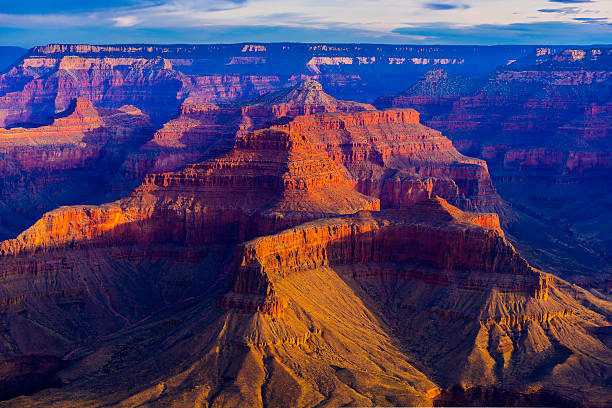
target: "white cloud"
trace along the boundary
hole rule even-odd
[[[141,20],[134,16],[122,16],[118,17],[115,17],[110,20],[114,21],[116,27],[131,27],[136,25],[141,22]]]

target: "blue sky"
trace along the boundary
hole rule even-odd
[[[336,0],[16,0],[1,0],[0,5],[0,45],[29,46],[58,42],[85,43],[182,43],[290,41],[311,42],[354,42],[448,44],[591,44],[612,43],[612,0]]]

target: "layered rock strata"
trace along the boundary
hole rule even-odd
[[[21,123],[39,123],[55,112],[64,110],[74,97],[85,97],[93,101],[96,106],[115,108],[128,104],[137,106],[150,116],[155,124],[162,124],[175,115],[176,110],[183,100],[190,96],[204,102],[219,103],[251,98],[298,83],[307,78],[318,79],[337,96],[347,99],[371,100],[382,93],[398,92],[404,85],[406,79],[415,80],[434,65],[440,65],[457,72],[479,72],[483,74],[495,66],[524,55],[534,47],[416,47],[368,45],[286,44],[178,45],[174,46],[132,45],[102,46],[79,44],[53,44],[32,48],[0,77],[0,126],[10,126]]]
[[[460,77],[441,70],[433,70],[405,92],[380,99],[376,106],[416,108],[421,113],[424,123],[446,133],[460,151],[486,160],[494,183],[501,194],[519,214],[518,221],[508,226],[531,262],[578,283],[609,293],[611,285],[608,275],[612,250],[610,236],[611,228],[608,211],[611,196],[610,177],[612,142],[609,131],[612,118],[610,111],[612,80],[612,49],[605,47],[572,49],[538,48],[529,56],[497,69],[481,78]]]
[[[303,137],[279,130],[268,129],[248,133],[236,141],[235,149],[221,157],[188,167],[180,172],[156,174],[148,177],[142,185],[129,196],[116,202],[99,206],[60,208],[47,214],[33,226],[14,239],[3,242],[1,252],[6,255],[73,244],[89,244],[107,245],[135,242],[143,243],[164,242],[199,243],[226,241],[233,242],[276,231],[309,219],[338,214],[352,213],[365,209],[379,209],[379,201],[356,192],[351,183],[344,178],[344,170],[332,161],[324,152],[316,153],[312,145]]]
[[[314,221],[270,236],[257,238],[244,244],[239,248],[234,265],[231,291],[217,300],[221,307],[246,313],[257,312],[280,320],[291,319],[294,313],[304,315],[305,299],[296,283],[337,272],[367,304],[374,303],[373,307],[394,329],[418,367],[431,367],[433,375],[443,387],[495,387],[506,394],[507,403],[519,396],[525,401],[543,396],[570,402],[585,398],[595,405],[609,402],[606,381],[612,373],[612,352],[595,332],[609,325],[610,304],[594,297],[581,289],[531,267],[504,238],[496,216],[466,213],[439,199],[418,203],[409,210],[387,210],[380,213],[363,212],[352,216]],[[500,397],[482,396],[488,402]],[[584,367],[597,367],[598,374]],[[576,379],[575,372],[581,372],[581,380]]]
[[[300,115],[322,112],[352,112],[375,109],[370,105],[338,100],[323,92],[321,84],[310,79],[277,92],[266,93],[262,97],[241,103],[211,103],[194,96],[187,99],[181,105],[178,118],[171,120],[155,133],[153,139],[143,146],[139,153],[128,158],[124,166],[125,173],[131,178],[141,179],[147,174],[174,170],[188,164],[194,163],[231,149],[236,138],[247,132],[266,128],[278,122],[286,121]]]
[[[370,105],[338,100],[325,93],[319,83],[309,80],[294,87],[268,94],[240,105],[219,105],[197,102],[191,98],[182,105],[180,116],[164,125],[138,154],[131,156],[124,165],[124,171],[132,178],[144,177],[146,173],[167,171],[229,149],[235,139],[248,132],[268,127],[302,135],[321,150],[326,152],[339,164],[348,169],[360,192],[380,198],[384,207],[401,207],[429,197],[439,195],[464,208],[480,210],[500,210],[502,204],[490,181],[485,161],[464,157],[454,149],[450,141],[439,133],[420,124],[418,112],[408,110],[377,111]]]
[[[117,145],[127,144],[126,149],[137,147],[150,135],[151,127],[148,121],[148,117],[135,107],[126,105],[114,111],[94,108],[88,99],[80,98],[72,101],[72,105],[62,115],[58,115],[50,125],[31,128],[20,127],[0,130],[0,151],[3,155],[4,168],[25,173],[37,171],[50,173],[80,167],[101,157],[103,149],[117,148]]]
[[[110,189],[106,185],[118,170],[126,156],[135,151],[152,135],[152,128],[148,117],[134,106],[124,106],[117,110],[95,109],[89,100],[81,98],[75,100],[66,112],[55,117],[51,124],[32,128],[22,128],[0,129],[0,167],[4,176],[0,188],[0,235],[4,236],[16,234],[44,212],[64,203],[85,202],[106,199]],[[127,192],[119,184],[113,187],[119,195]]]
[[[391,109],[382,111],[367,111],[344,114],[338,113],[301,116],[278,128],[304,135],[322,150],[327,151],[334,160],[348,169],[360,192],[380,198],[383,208],[397,208],[409,205],[426,198],[432,198],[438,195],[463,208],[475,210],[492,210],[501,208],[502,204],[490,180],[486,164],[483,160],[470,158],[462,155],[453,147],[451,141],[438,132],[420,124],[418,111],[406,109]]]
[[[448,134],[464,151],[481,156],[497,166],[523,170],[552,170],[558,174],[580,174],[597,168],[604,170],[611,166],[604,157],[610,146],[609,128],[610,112],[609,90],[612,82],[611,48],[571,49],[556,52],[545,49],[536,50],[530,56],[494,71],[484,78],[470,78],[453,76],[442,70],[431,71],[408,90],[396,96],[380,98],[380,106],[412,107],[421,111],[427,124]],[[589,157],[582,166],[579,157]]]
[[[292,271],[342,265],[377,263],[411,263],[425,266],[411,271],[408,276],[446,286],[456,284],[464,288],[490,290],[494,288],[500,292],[523,293],[536,299],[547,299],[549,276],[530,267],[505,240],[497,214],[465,213],[440,198],[423,201],[407,210],[387,210],[380,214],[366,212],[347,218],[317,221],[267,237],[258,238],[243,245],[236,260],[231,294],[219,301],[222,306],[235,307],[237,294],[258,295],[263,306],[255,310],[281,315],[283,307],[287,302],[275,296],[274,282],[290,275]],[[471,271],[481,271],[482,275],[471,276]]]

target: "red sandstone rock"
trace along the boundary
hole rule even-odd
[[[47,214],[31,228],[15,239],[0,244],[2,253],[9,254],[80,243],[93,245],[137,242],[146,243],[169,241],[198,244],[242,240],[262,234],[271,233],[308,220],[331,215],[352,213],[365,209],[379,210],[379,201],[356,192],[351,183],[344,178],[344,171],[323,152],[317,152],[303,136],[276,129],[266,129],[247,133],[237,141],[234,150],[218,158],[188,167],[180,172],[150,175],[133,194],[116,202],[99,206],[61,208]]]
[[[81,98],[74,101],[69,110],[55,117],[52,123],[41,127],[0,129],[0,168],[3,174],[3,182],[0,188],[0,237],[15,236],[45,212],[60,205],[108,199],[106,194],[124,195],[130,188],[114,182],[110,188],[106,185],[117,173],[125,156],[139,148],[152,134],[152,127],[148,117],[131,105],[115,110],[94,108],[89,100]]]
[[[345,114],[321,114],[298,117],[281,128],[304,135],[321,149],[327,151],[334,160],[347,168],[356,182],[358,190],[365,194],[380,197],[382,207],[402,207],[423,199],[439,195],[462,207],[472,209],[494,209],[502,204],[493,187],[484,161],[463,156],[454,148],[449,140],[438,132],[419,124],[419,114],[413,110],[392,109],[383,111],[368,111]]]
[[[465,213],[440,198],[433,200],[425,200],[406,210],[389,210],[378,214],[363,212],[349,218],[323,220],[310,223],[267,237],[257,238],[241,246],[235,262],[232,289],[227,300],[220,302],[227,307],[241,307],[235,299],[238,294],[246,294],[245,307],[251,307],[248,301],[251,295],[275,299],[274,283],[295,271],[344,264],[360,264],[394,262],[409,262],[434,268],[426,273],[411,271],[407,276],[446,286],[458,280],[463,280],[459,286],[475,289],[490,290],[494,288],[500,292],[525,293],[537,299],[547,299],[549,277],[529,266],[504,239],[504,235],[499,226],[499,217],[493,214]],[[470,277],[468,271],[479,271],[483,273],[478,278]],[[283,311],[275,308],[272,313],[279,314]]]
[[[141,179],[148,173],[155,173],[174,170],[188,164],[197,162],[231,148],[236,137],[245,132],[265,128],[281,120],[285,121],[296,116],[320,112],[353,112],[365,110],[374,110],[373,106],[354,102],[340,101],[324,93],[320,84],[315,81],[307,80],[293,87],[266,94],[259,98],[239,104],[214,104],[207,101],[216,99],[191,96],[181,105],[179,117],[166,123],[142,149],[140,153],[129,158],[124,166],[126,174],[132,178]]]
[[[341,405],[428,405],[440,388],[412,366],[413,361],[431,369],[441,387],[455,384],[537,388],[604,403],[609,401],[608,384],[612,355],[600,330],[609,326],[610,304],[530,266],[505,239],[496,214],[467,213],[440,199],[425,199],[437,193],[477,200],[491,193],[485,164],[458,154],[441,134],[419,125],[417,113],[407,110],[342,112],[305,115],[266,129],[252,130],[265,120],[267,107],[250,108],[252,123],[241,129],[231,152],[178,171],[151,175],[130,197],[102,206],[64,207],[50,213],[16,239],[0,243],[0,305],[7,320],[2,351],[25,352],[44,340],[49,347],[76,357],[69,376],[75,376],[65,390],[20,398],[16,404],[48,405],[49,401],[77,405],[96,399],[107,405],[198,403],[221,406],[249,405],[310,406],[326,403]],[[234,243],[269,233],[240,245],[233,266],[232,291],[218,298],[219,311],[209,299],[225,287],[221,243]],[[409,208],[374,213],[379,202],[354,191],[388,179],[387,171],[396,172],[379,195],[398,206],[420,201]],[[155,138],[170,149],[197,143],[198,131],[176,139],[170,126]],[[78,113],[64,123],[65,128],[96,126],[95,113],[83,103]],[[214,117],[217,107],[185,104],[183,115]],[[173,291],[169,286],[198,286],[192,291]],[[292,112],[282,107],[274,115]],[[108,369],[117,381],[108,382]],[[587,155],[576,160],[595,160]]]

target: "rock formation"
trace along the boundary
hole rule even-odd
[[[0,400],[6,400],[20,395],[32,393],[45,388],[61,385],[61,381],[56,375],[57,372],[67,367],[67,362],[53,356],[24,356],[0,361]]]
[[[265,129],[247,133],[237,140],[233,150],[217,158],[186,167],[183,171],[150,175],[140,187],[127,197],[115,202],[99,206],[79,207],[64,207],[48,213],[34,225],[14,239],[1,243],[3,254],[16,254],[67,245],[90,244],[97,242],[102,245],[117,243],[146,243],[163,242],[202,243],[226,241],[234,242],[269,233],[312,219],[330,215],[350,213],[366,209],[380,209],[378,200],[358,193],[344,176],[344,170],[332,161],[325,152],[317,152],[304,136],[280,130]]]
[[[402,207],[428,197],[439,195],[464,208],[483,210],[501,210],[502,204],[491,183],[485,161],[464,157],[456,151],[449,140],[436,131],[420,125],[418,112],[402,110],[377,111],[370,105],[338,100],[325,93],[316,81],[308,80],[294,87],[264,95],[257,99],[240,104],[215,105],[190,99],[182,104],[180,117],[165,124],[141,150],[126,160],[124,171],[131,178],[142,178],[146,173],[167,171],[214,155],[229,149],[235,138],[247,132],[268,127],[298,134],[308,139],[321,150],[325,151],[339,164],[348,169],[360,192],[381,198],[383,207]]]
[[[97,106],[115,109],[127,104],[136,106],[148,115],[156,125],[164,123],[176,114],[176,110],[185,98],[192,97],[202,102],[217,103],[257,97],[265,93],[294,85],[309,77],[322,81],[325,87],[339,97],[346,99],[372,100],[381,94],[399,91],[407,78],[414,80],[434,65],[441,65],[458,73],[469,72],[484,74],[495,66],[527,54],[534,47],[414,47],[370,45],[278,44],[189,45],[164,46],[144,45],[126,45],[108,46],[53,44],[32,48],[0,77],[0,126],[11,126],[22,123],[39,123],[56,112],[65,110],[74,97],[87,97]]]
[[[548,160],[532,160],[527,152],[532,149],[535,155],[539,149],[549,149],[545,156],[556,161],[553,166],[558,173],[581,173],[590,169],[578,166],[572,158],[587,151],[610,147],[606,132],[609,122],[609,90],[612,79],[611,64],[612,48],[565,50],[556,53],[542,54],[543,50],[535,50],[532,55],[496,70],[484,78],[470,78],[454,76],[440,69],[429,72],[421,81],[397,96],[380,98],[379,104],[383,106],[413,107],[422,112],[427,124],[448,133],[458,145],[468,151],[510,166],[547,170]],[[605,169],[610,167],[602,157],[600,164],[587,164]]]
[[[124,106],[116,110],[97,109],[86,98],[75,99],[68,110],[54,118],[52,123],[44,126],[29,128],[18,127],[0,130],[0,168],[4,176],[0,188],[0,236],[14,236],[44,212],[64,203],[103,200],[111,193],[104,184],[109,182],[127,155],[141,146],[153,133],[148,117],[132,106]],[[126,192],[118,185],[113,187],[120,195]]]
[[[493,187],[484,161],[463,156],[452,145],[450,141],[439,132],[419,124],[419,114],[413,110],[394,109],[382,111],[366,111],[344,114],[321,114],[296,117],[293,121],[276,127],[305,136],[321,149],[327,151],[334,160],[348,169],[360,192],[379,197],[384,208],[398,208],[438,195],[466,209],[492,210],[501,208],[502,204]]]
[[[82,311],[124,317],[125,323],[99,328],[99,336],[68,352],[71,367],[59,373],[64,387],[9,401],[5,405],[27,407],[51,403],[107,405],[163,404],[205,402],[213,406],[250,406],[377,405],[430,405],[434,400],[461,401],[462,395],[471,395],[482,404],[539,401],[573,401],[604,406],[610,402],[606,381],[611,377],[612,357],[606,333],[612,306],[579,288],[529,266],[505,239],[496,214],[466,213],[440,199],[422,201],[405,210],[365,211],[347,216],[315,220],[268,236],[257,237],[236,247],[233,259],[211,256],[219,247],[190,243],[191,257],[179,257],[181,246],[148,245],[142,249],[115,243],[95,248],[73,247],[77,258],[63,251],[38,252],[29,262],[60,256],[65,261],[37,274],[37,286],[51,273],[71,277],[85,266],[94,270],[79,296]],[[16,299],[4,310],[27,309],[32,301],[68,304],[69,293],[48,293],[35,298]],[[172,278],[181,282],[208,282],[196,292],[185,284],[175,289],[165,287]],[[163,298],[173,303],[156,312],[152,303]],[[80,258],[84,266],[67,266],[66,261]],[[45,309],[32,316],[41,322]],[[4,257],[4,265],[20,257]],[[148,301],[138,297],[145,287]],[[498,390],[477,394],[476,389]],[[132,295],[120,297],[119,289]],[[196,276],[184,273],[199,269]]]
[[[236,294],[258,295],[264,305],[275,304],[271,315],[282,315],[283,307],[289,303],[274,297],[274,282],[284,278],[295,270],[314,269],[336,265],[399,262],[408,262],[431,266],[432,270],[426,275],[415,270],[415,276],[447,286],[455,279],[461,287],[473,288],[493,286],[502,292],[516,292],[525,293],[538,299],[545,299],[548,295],[548,277],[533,270],[506,242],[496,214],[476,213],[465,213],[440,198],[420,202],[409,210],[385,211],[381,219],[366,212],[350,219],[318,221],[268,237],[258,238],[243,245],[234,264],[235,268],[232,287],[233,293],[222,300],[222,304],[236,302]],[[462,223],[472,227],[476,225],[483,226],[481,230],[469,231],[456,228],[452,231],[432,227],[434,222]],[[490,276],[470,277],[459,272],[481,270]]]
[[[410,107],[421,112],[424,123],[447,134],[460,151],[486,160],[495,186],[520,215],[517,222],[508,227],[523,246],[525,255],[533,262],[580,283],[606,291],[610,288],[610,280],[604,277],[610,270],[609,261],[612,249],[609,238],[612,228],[604,212],[610,201],[610,177],[612,142],[609,131],[612,118],[610,114],[612,82],[612,48],[573,49],[539,48],[526,57],[506,66],[502,66],[483,78],[470,78],[458,76],[439,70],[433,70],[405,92],[378,100],[377,106]],[[542,232],[533,234],[534,228]]]
[[[148,173],[155,173],[177,169],[187,164],[195,163],[231,148],[236,137],[246,132],[265,128],[279,121],[285,121],[297,116],[320,112],[353,112],[363,110],[374,110],[373,106],[349,101],[340,101],[323,92],[321,85],[315,81],[307,80],[295,86],[278,91],[265,94],[260,98],[240,103],[215,104],[200,100],[196,97],[190,97],[181,105],[179,117],[168,122],[156,132],[153,139],[143,146],[140,152],[127,160],[124,166],[126,175],[131,178],[141,179]]]
[[[175,109],[178,104],[177,96],[183,86],[180,75],[171,69],[171,65],[161,58],[118,57],[114,58],[85,58],[70,55],[59,57],[29,54],[23,57],[18,63],[2,76],[2,85],[0,92],[0,124],[13,126],[25,123],[42,123],[48,116],[68,108],[72,100],[79,97],[87,98],[97,106],[116,109],[124,105],[134,105],[144,110],[156,123],[166,117],[166,108],[160,111],[156,106],[168,106]],[[134,87],[142,87],[146,92],[134,92]]]
[[[46,84],[49,95],[82,88],[48,83],[66,74],[86,79],[90,72],[115,81],[91,102],[78,98],[73,107],[44,126],[1,130],[0,146],[20,164],[5,166],[15,180],[25,173],[66,176],[93,163],[108,163],[110,185],[120,190],[141,177],[145,180],[131,193],[112,203],[57,207],[13,239],[0,242],[0,367],[11,371],[0,379],[13,390],[1,404],[8,407],[71,406],[205,406],[216,407],[431,406],[435,404],[531,404],[609,406],[612,371],[612,304],[595,291],[590,292],[531,265],[508,241],[515,238],[502,230],[499,215],[481,210],[503,208],[491,182],[485,161],[461,155],[440,132],[422,125],[416,110],[399,108],[376,110],[370,105],[338,100],[322,92],[322,86],[298,73],[271,82],[262,76],[245,80],[248,67],[270,65],[279,49],[296,56],[289,64],[303,64],[310,73],[345,85],[351,73],[403,63],[395,53],[414,53],[413,47],[381,47],[376,57],[352,54],[373,50],[377,46],[312,45],[305,55],[301,45],[242,45],[228,46],[46,46],[33,50],[0,80],[0,87],[17,100],[31,83]],[[130,96],[140,101],[146,113],[158,95],[160,103],[181,104],[179,115],[145,139],[136,139],[149,124],[138,108],[102,109]],[[406,63],[422,68],[429,65],[462,66],[445,48],[423,47],[422,55]],[[555,167],[558,157],[547,150],[535,153],[516,151],[513,160],[519,169],[534,160]],[[431,84],[463,92],[480,87],[437,72]],[[536,55],[536,64],[575,64],[583,53]],[[596,165],[600,153],[584,153],[574,157],[575,166]],[[169,85],[161,92],[128,93],[138,83],[148,89]],[[39,106],[41,114],[56,109],[42,103],[24,102],[21,107]],[[294,81],[300,84],[264,95],[277,85]],[[231,76],[198,75],[215,68]],[[35,79],[18,81],[24,69]],[[257,97],[240,103],[229,100],[247,96]],[[23,122],[36,117],[25,108]],[[181,81],[179,93],[169,86]]]
[[[297,283],[334,273],[343,278],[366,303],[373,302],[377,311],[392,325],[419,366],[432,367],[434,376],[444,388],[458,383],[465,387],[501,387],[516,393],[506,395],[505,405],[520,394],[523,401],[536,401],[546,395],[553,400],[592,398],[595,405],[609,403],[606,380],[611,374],[612,352],[593,332],[607,326],[610,305],[563,281],[532,268],[507,242],[498,227],[498,217],[465,213],[438,199],[419,203],[407,210],[389,210],[378,213],[363,212],[353,216],[315,221],[266,237],[257,238],[240,246],[234,264],[231,292],[218,299],[221,307],[269,315],[282,320],[296,313],[308,314],[305,297],[312,296]],[[592,366],[601,374],[581,374],[579,380],[575,374],[578,367]],[[480,403],[491,403],[494,397],[492,393]]]

